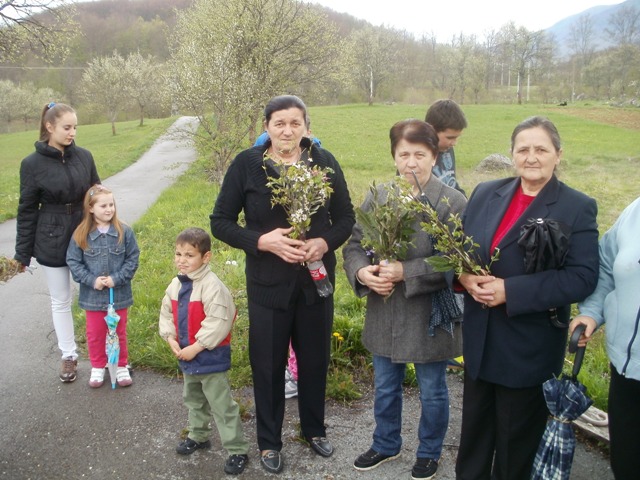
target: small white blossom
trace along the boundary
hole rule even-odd
[[[280,177],[274,177],[268,176],[267,186],[272,190],[272,206],[279,205],[283,207],[286,213],[289,224],[293,227],[292,238],[304,238],[306,233],[311,228],[311,218],[326,202],[333,190],[330,183],[328,175],[333,171],[329,168],[322,168],[317,165],[310,166],[306,163],[301,161],[286,167],[279,163]]]

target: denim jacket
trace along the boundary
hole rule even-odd
[[[88,247],[84,252],[72,238],[67,251],[67,262],[74,280],[80,284],[80,290],[78,304],[82,309],[94,311],[106,311],[109,304],[109,289],[94,290],[95,279],[100,276],[111,276],[115,285],[114,290],[114,306],[116,310],[129,307],[133,304],[131,281],[138,267],[139,255],[139,249],[132,229],[124,224],[124,242],[118,243],[118,232],[112,224],[105,235],[96,229],[88,234]]]

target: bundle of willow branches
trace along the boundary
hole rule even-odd
[[[13,259],[8,258],[4,256],[0,256],[0,283],[6,282],[17,274],[22,272],[22,266],[20,263]]]

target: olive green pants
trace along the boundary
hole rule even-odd
[[[188,420],[189,433],[188,437],[197,442],[203,442],[208,439],[211,431],[210,423],[213,416],[222,444],[227,451],[229,455],[238,454],[248,454],[249,444],[244,438],[238,403],[233,400],[226,373],[222,372],[198,375],[184,375],[183,400],[189,411]]]

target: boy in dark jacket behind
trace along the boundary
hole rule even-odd
[[[432,173],[445,184],[457,190],[466,195],[464,191],[457,182],[454,147],[467,125],[467,120],[462,110],[458,104],[452,100],[446,99],[435,101],[430,107],[426,114],[425,121],[433,126],[438,136],[439,142],[438,146],[439,152]]]
[[[214,418],[222,444],[229,454],[224,470],[228,474],[239,474],[244,471],[248,458],[248,443],[244,438],[238,405],[232,397],[226,373],[231,365],[230,344],[231,328],[237,312],[230,292],[208,265],[211,255],[211,237],[201,228],[188,228],[177,236],[174,261],[179,273],[167,288],[161,307],[159,324],[160,334],[167,341],[178,360],[184,376],[183,400],[189,410],[187,439],[179,444],[176,450],[179,454],[188,455],[202,448],[209,448],[210,419]]]

